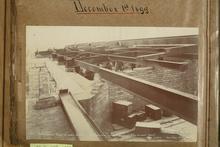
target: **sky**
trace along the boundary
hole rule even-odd
[[[49,48],[63,48],[67,45],[78,43],[87,43],[103,41],[121,40],[132,39],[144,38],[161,37],[172,36],[189,35],[193,35],[198,34],[198,28],[185,28],[163,27],[104,27],[76,26],[26,26],[26,48],[28,52],[39,50],[39,51],[43,50],[47,50]]]

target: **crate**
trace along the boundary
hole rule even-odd
[[[113,122],[119,123],[121,122],[125,122],[126,118],[127,120],[128,115],[132,113],[132,103],[128,101],[120,100],[119,101],[113,102],[112,105],[112,118]]]
[[[151,122],[136,122],[135,126],[135,130],[134,133],[138,136],[146,136],[150,134],[157,134],[161,132],[161,125],[159,123]]]
[[[53,60],[56,60],[57,58],[57,54],[56,53],[52,53],[51,56]]]
[[[161,109],[158,107],[151,104],[147,105],[145,105],[145,112],[147,116],[154,120],[158,120],[161,119]]]
[[[65,67],[68,68],[73,68],[75,66],[75,62],[74,58],[66,57],[65,60]]]
[[[60,89],[59,91],[59,95],[63,94],[67,94],[68,93],[68,89]]]
[[[144,121],[146,119],[146,115],[145,111],[140,111],[136,113],[136,120],[139,121]]]
[[[163,116],[168,117],[172,116],[173,115],[170,111],[164,110],[162,110],[162,112]]]
[[[135,126],[136,120],[136,114],[132,114],[128,116],[126,122],[127,122],[126,125],[127,128],[133,128]]]
[[[65,59],[63,55],[59,55],[57,56],[58,64],[59,65],[64,65]]]

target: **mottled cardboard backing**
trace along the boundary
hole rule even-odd
[[[139,5],[147,5],[149,8],[149,14],[96,14],[98,15],[90,14],[76,14],[72,0],[17,0],[15,4],[16,6],[16,52],[15,50],[16,57],[15,68],[17,93],[16,92],[17,110],[17,129],[19,140],[25,141],[25,123],[26,125],[25,116],[25,52],[26,37],[25,39],[26,32],[25,28],[27,25],[54,26],[142,26],[165,27],[199,27],[202,16],[202,8],[200,0],[143,0],[135,0],[137,1],[129,0],[81,0],[88,5],[104,3],[108,4],[114,7],[125,3]],[[75,146],[102,146],[106,147],[115,146],[124,146],[122,145],[131,146],[168,146],[191,147],[196,146],[196,143],[182,143],[174,142],[166,143],[140,142],[136,143],[132,142],[74,142]],[[32,142],[42,142],[42,140],[36,140]],[[6,115],[4,119],[8,120],[9,119]],[[6,133],[6,139],[7,137],[9,133]],[[54,142],[53,140],[48,142]]]

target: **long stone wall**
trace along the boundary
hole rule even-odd
[[[103,50],[100,47],[101,46],[108,48],[121,47],[125,46],[129,46],[141,44],[197,44],[198,42],[198,36],[196,35],[190,35],[186,36],[176,36],[166,37],[148,38],[135,39],[125,40],[121,40],[105,42],[102,42],[86,43],[76,45],[77,46],[80,48],[87,49],[91,48],[91,46],[94,47],[99,46],[99,49],[99,50]],[[68,46],[66,46],[66,48],[70,48],[74,49],[75,47],[75,45],[70,45]]]
[[[123,44],[121,45],[131,46],[129,45],[140,44],[197,44],[198,42],[198,36],[196,35],[192,35],[188,36],[182,36],[166,37],[153,38],[137,39],[129,40],[119,41]]]
[[[175,89],[184,92],[189,93],[197,96],[198,90],[197,86],[198,87],[197,83],[198,79],[198,61],[196,60],[189,60],[188,63],[187,69],[182,71],[177,69],[173,69],[167,68],[156,64],[148,65],[153,67],[152,69],[140,70],[142,71],[138,70],[132,72],[126,73],[129,75],[148,81],[165,86],[169,88]]]

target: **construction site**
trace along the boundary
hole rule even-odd
[[[109,41],[105,42],[80,43],[66,46],[60,49],[46,49],[43,51],[36,51],[28,60],[26,68],[26,129],[27,139],[50,139],[76,141],[184,141],[191,142],[197,140],[198,77],[198,35],[188,35],[186,36],[176,36],[138,39]]]

